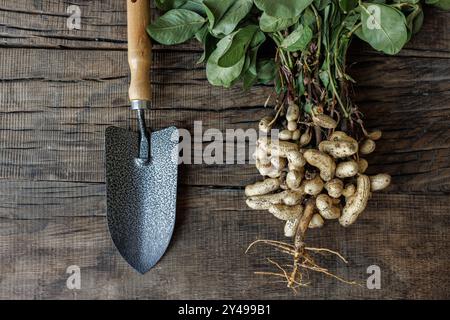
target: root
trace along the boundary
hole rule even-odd
[[[316,199],[313,197],[306,201],[305,208],[301,214],[294,237],[294,245],[283,242],[272,240],[257,240],[250,244],[246,251],[246,253],[257,244],[263,244],[271,246],[289,256],[294,260],[291,265],[282,265],[270,259],[267,260],[273,267],[274,265],[279,272],[254,272],[257,274],[282,278],[284,283],[296,293],[300,287],[305,287],[309,286],[309,271],[316,272],[335,279],[343,283],[351,285],[361,285],[354,281],[347,280],[334,274],[314,261],[314,255],[319,255],[330,254],[335,256],[342,261],[347,264],[347,261],[339,252],[325,248],[308,247],[305,243],[305,238],[308,227],[315,213],[316,207]]]
[[[295,247],[286,243],[281,242],[272,240],[257,240],[255,241],[249,245],[245,252],[246,253],[254,246],[257,244],[261,243],[269,245],[275,247],[276,250],[289,255],[293,255],[295,252]]]
[[[266,244],[291,252],[295,252],[295,247],[292,245],[280,241],[270,240],[257,240],[255,241],[249,245],[245,252],[246,253],[254,246],[257,244],[262,243]]]
[[[276,267],[279,272],[271,272],[257,271],[255,274],[266,276],[272,276],[284,279],[278,282],[284,283],[297,294],[299,287],[307,287],[312,283],[309,281],[308,271],[316,272],[335,279],[343,283],[350,285],[362,285],[358,282],[345,279],[333,273],[316,263],[313,257],[314,254],[321,254],[328,253],[334,255],[345,263],[349,263],[339,252],[324,248],[303,247],[298,250],[290,244],[278,241],[268,240],[257,240],[248,247],[247,252],[257,244],[264,244],[272,246],[287,254],[293,258],[293,264],[289,265],[281,265],[277,262],[271,259],[266,259],[270,264]]]
[[[325,252],[330,253],[334,255],[335,255],[346,264],[348,264],[348,262],[339,252],[324,248],[316,248],[306,247],[305,249],[309,251],[318,252]]]

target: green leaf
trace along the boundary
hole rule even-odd
[[[343,12],[344,11],[346,13],[354,9],[358,4],[358,0],[339,0],[339,6]],[[416,0],[412,0],[415,1],[417,1]],[[419,1],[421,0],[418,0]]]
[[[314,5],[318,11],[322,11],[324,8],[330,4],[331,0],[314,0]]]
[[[274,80],[276,72],[276,67],[275,63],[273,59],[267,59],[263,60],[259,60],[257,63],[257,74],[258,82],[265,84],[268,84]]]
[[[297,78],[297,92],[298,96],[303,96],[306,90],[305,88],[304,81],[304,76],[302,72],[300,72]]]
[[[305,50],[311,41],[313,37],[313,33],[311,29],[307,26],[299,25],[297,29],[295,30],[281,42],[281,47],[290,52],[301,51]]]
[[[248,61],[248,65],[244,70],[242,76],[244,90],[248,90],[251,86],[257,82],[257,60],[259,48],[263,44],[266,39],[264,32],[258,30],[255,34],[250,44],[250,48],[247,53],[246,64]]]
[[[424,14],[422,10],[421,6],[417,6],[415,10],[410,13],[406,18],[407,25],[408,31],[408,42],[412,36],[413,35],[419,32],[423,24],[424,18]]]
[[[179,8],[188,10],[193,11],[203,16],[206,16],[206,11],[204,6],[203,5],[203,0],[187,0],[184,4],[179,7]]]
[[[204,0],[203,3],[208,18],[210,31],[214,28],[214,27],[225,14],[234,3],[237,0],[219,0],[221,1],[213,0]]]
[[[242,75],[243,86],[244,90],[247,90],[257,82],[257,80],[256,61],[258,48],[249,51],[246,58],[246,63],[243,70]]]
[[[211,30],[213,35],[220,37],[227,35],[233,32],[237,26],[247,15],[250,11],[253,6],[253,0],[236,0],[235,2],[218,21],[217,19],[215,25]]]
[[[353,30],[355,26],[360,20],[360,14],[357,13],[353,11],[352,13],[348,14],[347,15],[342,22],[342,24],[345,28],[345,29],[349,31]]]
[[[450,0],[426,0],[425,2],[428,4],[430,4],[444,10],[450,10]]]
[[[243,68],[243,75],[249,72],[255,75],[256,75],[256,61],[258,48],[254,49],[250,49],[247,53],[246,60],[245,64]]]
[[[282,93],[282,92],[286,92],[286,85],[285,87],[281,79],[281,78],[278,73],[275,76],[274,85],[275,91],[277,94],[278,95]]]
[[[417,4],[421,1],[419,0],[394,0],[394,3],[404,3],[413,4]]]
[[[202,28],[195,33],[195,37],[199,43],[205,44],[206,38],[209,33],[209,31],[206,25],[205,24]]]
[[[264,32],[275,32],[283,30],[288,28],[298,22],[299,18],[299,16],[298,16],[291,18],[286,18],[269,16],[268,14],[264,12],[261,17],[259,22],[260,26],[260,29]]]
[[[412,32],[413,34],[417,34],[421,29],[423,25],[424,19],[424,13],[421,9],[420,12],[414,19],[412,23]]]
[[[197,31],[196,37],[203,45],[204,50],[202,55],[200,58],[197,62],[197,64],[204,63],[202,62],[207,61],[213,51],[215,50],[218,39],[214,37],[210,34],[208,29],[206,25],[198,32]]]
[[[265,33],[259,30],[255,33],[255,34],[250,44],[250,47],[253,48],[258,48],[265,42],[266,38]]]
[[[257,81],[257,75],[254,74],[248,71],[242,75],[243,86],[244,90],[249,90]]]
[[[312,10],[313,9],[307,8],[303,13],[301,16],[300,22],[305,26],[309,26],[311,29],[315,29],[317,26],[316,16]]]
[[[256,76],[257,72],[257,67],[256,63],[257,63],[258,52],[260,47],[264,42],[266,38],[265,34],[259,30],[258,30],[252,40],[250,44],[250,48],[247,53],[247,58],[248,56],[250,64],[249,62],[248,69],[245,71],[248,71],[252,73]]]
[[[297,16],[307,8],[314,0],[254,0],[256,6],[270,16],[276,17],[287,18],[293,18]]]
[[[230,87],[240,76],[244,66],[246,58],[244,55],[239,62],[232,66],[227,68],[220,67],[218,64],[219,59],[224,55],[231,45],[234,34],[232,34],[225,37],[218,42],[217,47],[213,52],[209,58],[207,62],[206,68],[206,72],[208,80],[211,84],[215,86],[219,86]]]
[[[355,35],[363,41],[366,42],[368,42],[365,37],[362,30],[362,26],[359,26],[354,32]]]
[[[319,72],[319,77],[323,85],[326,89],[328,89],[330,81],[328,72],[325,70],[323,70]]]
[[[203,17],[192,11],[181,9],[173,9],[157,19],[155,22],[147,27],[147,31],[153,39],[162,44],[169,45],[178,44],[186,41],[190,39],[199,31],[206,21]]]
[[[308,100],[303,106],[303,108],[304,112],[308,114],[312,114],[312,109],[313,111],[314,104]]]
[[[363,4],[361,8],[362,32],[365,40],[376,50],[389,54],[397,54],[403,47],[407,41],[408,37],[405,17],[403,13],[392,7],[386,5],[376,4]]]
[[[234,33],[229,47],[220,58],[218,61],[218,66],[225,68],[230,67],[234,65],[240,61],[245,55],[248,48],[258,28],[256,25],[250,25],[243,28]]]
[[[187,0],[155,0],[156,4],[156,5],[160,10],[167,11],[173,9],[178,8],[184,4]]]

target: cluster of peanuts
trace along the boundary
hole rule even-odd
[[[306,125],[304,131],[298,128],[300,112],[299,107],[292,103],[285,114],[286,119],[276,140],[269,137],[261,137],[257,142],[255,154],[256,166],[264,180],[247,186],[244,191],[247,197],[246,203],[249,207],[256,210],[267,210],[277,218],[286,222],[284,232],[286,237],[294,237],[306,201],[315,201],[315,212],[309,224],[309,228],[318,228],[323,226],[326,220],[338,219],[340,224],[345,227],[354,223],[358,217],[365,209],[372,192],[382,190],[388,187],[391,181],[391,177],[385,173],[369,176],[365,174],[368,167],[368,162],[360,157],[374,152],[376,145],[375,141],[381,138],[381,131],[375,131],[366,135],[365,139],[359,142],[344,132],[336,130],[337,122],[329,116],[324,114],[313,114],[310,125]],[[318,147],[311,147],[312,133],[315,126],[326,130],[330,133],[328,139],[320,142]],[[259,124],[260,131],[266,133],[270,132],[275,121],[270,117],[264,117]]]

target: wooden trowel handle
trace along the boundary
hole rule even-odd
[[[150,22],[150,0],[127,0],[127,13],[128,35],[128,59],[131,72],[131,81],[129,91],[129,97],[131,101],[136,100],[151,101],[151,96],[150,69],[151,67],[151,42],[149,37],[146,32],[146,28]]]

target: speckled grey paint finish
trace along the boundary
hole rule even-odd
[[[136,159],[139,151],[139,134],[121,128],[111,127],[106,129],[106,174],[107,196],[107,216],[110,233],[116,247],[127,262],[140,273],[145,273],[159,261],[168,247],[174,229],[176,210],[178,158],[178,130],[174,126],[151,134],[151,161],[147,164],[142,164]]]

